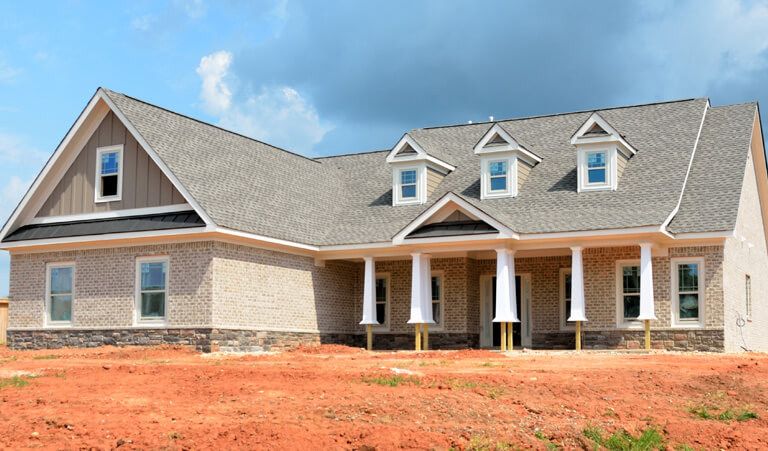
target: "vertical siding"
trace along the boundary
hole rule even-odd
[[[518,159],[518,182],[517,180],[518,192],[521,187],[526,180],[531,170],[531,166]]]
[[[428,167],[427,170],[427,199],[437,187],[440,183],[444,177],[444,175]]]
[[[617,151],[617,180],[621,177],[628,161],[627,157],[620,152]]]
[[[110,112],[104,119],[39,211],[37,217],[78,214],[178,204],[186,202],[182,196],[147,154],[116,116]],[[94,203],[96,180],[96,152],[98,147],[123,144],[123,172],[122,201],[102,203]]]

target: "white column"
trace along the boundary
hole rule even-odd
[[[651,243],[641,243],[640,282],[640,312],[637,320],[657,320],[654,311],[654,299],[653,284]]]
[[[376,316],[375,295],[375,264],[372,257],[364,257],[365,266],[364,275],[363,308],[363,317],[360,324],[365,325],[378,325]]]
[[[499,322],[503,323],[515,321],[511,315],[510,306],[510,274],[509,261],[510,257],[506,248],[496,249],[497,254],[496,271],[496,303],[495,316],[492,322]]]
[[[515,250],[507,250],[508,258],[509,280],[509,302],[510,322],[520,322],[517,309],[516,286],[515,256]]]
[[[422,318],[424,319],[423,323],[435,324],[433,316],[432,307],[431,264],[431,256],[427,254],[424,254],[421,261],[423,286],[422,309]]]
[[[584,322],[588,321],[585,315],[584,282],[583,275],[582,252],[582,247],[575,246],[571,247],[572,253],[571,296],[571,314],[567,321],[575,321]]]
[[[411,324],[421,324],[426,322],[424,317],[423,306],[424,304],[423,299],[426,288],[424,286],[425,281],[422,262],[423,256],[421,253],[412,253],[412,278],[411,301],[411,314],[408,323]]]

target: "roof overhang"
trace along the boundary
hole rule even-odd
[[[483,136],[473,148],[473,152],[477,155],[510,152],[515,152],[523,159],[532,166],[543,161],[540,157],[524,147],[499,124],[495,123]],[[490,140],[497,135],[504,140],[507,144],[499,144],[489,145]]]
[[[628,157],[637,153],[636,149],[628,143],[618,131],[595,111],[584,123],[571,138],[571,144],[576,146],[581,145],[615,143],[624,154]],[[603,129],[608,134],[601,136],[589,136],[585,134],[595,125]]]
[[[440,170],[446,173],[454,171],[455,167],[441,160],[429,155],[409,134],[405,134],[398,142],[395,146],[389,153],[386,158],[387,163],[393,164],[404,163],[411,163],[419,161],[425,161],[430,163]],[[408,146],[416,152],[404,155],[398,155],[398,153]]]

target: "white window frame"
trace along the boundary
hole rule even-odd
[[[583,192],[609,190],[617,190],[617,148],[612,145],[595,145],[589,146],[583,145],[579,147],[577,161],[578,169],[578,192]],[[605,182],[597,183],[589,183],[588,175],[589,171],[588,164],[588,156],[597,153],[605,153],[605,167],[606,175]]]
[[[439,331],[443,331],[445,328],[445,279],[443,270],[437,270],[431,271],[430,278],[430,287],[432,282],[431,279],[434,277],[438,277],[440,280],[440,287],[439,300],[436,302],[439,302],[440,319],[440,323],[430,324],[429,326],[429,330]],[[430,301],[430,308],[432,305],[435,301],[432,298]]]
[[[94,187],[95,191],[94,203],[99,203],[121,201],[122,197],[123,174],[124,158],[124,145],[114,145],[112,146],[98,147],[96,150],[96,162]],[[117,153],[118,155],[117,194],[113,196],[101,196],[102,174],[102,155],[106,153]]]
[[[170,261],[169,256],[146,256],[146,257],[136,257],[135,276],[135,294],[134,317],[134,326],[164,326],[168,324],[169,310],[169,291],[170,269]],[[160,318],[150,317],[152,318],[141,318],[141,268],[143,263],[166,263],[166,277],[164,290],[150,290],[153,292],[164,292],[165,296],[164,317]]]
[[[643,322],[639,320],[625,320],[624,315],[624,305],[623,300],[625,294],[623,290],[623,268],[629,266],[634,266],[641,267],[640,260],[634,259],[629,259],[627,260],[617,260],[615,268],[616,284],[616,322],[617,328],[632,329],[642,329],[644,326]]]
[[[569,325],[567,319],[566,299],[565,279],[566,275],[570,275],[572,272],[571,268],[560,268],[559,281],[559,295],[560,317],[560,331],[571,331],[575,330],[575,322]]]
[[[397,166],[393,168],[393,206],[416,205],[423,204],[426,191],[426,164],[419,165]],[[416,194],[415,198],[402,198],[402,191],[401,174],[405,171],[416,171]]]
[[[671,323],[673,327],[678,327],[683,328],[688,327],[695,328],[704,327],[706,323],[706,312],[705,275],[706,271],[704,257],[677,257],[671,259],[671,291],[672,295],[671,304],[672,308],[671,317]],[[695,320],[679,320],[678,272],[678,264],[699,264],[698,288],[699,298],[699,318]]]
[[[376,273],[375,280],[384,279],[386,284],[385,314],[386,315],[385,322],[381,324],[372,326],[374,331],[380,331],[387,332],[390,330],[391,318],[390,314],[391,298],[391,280],[390,273]],[[379,304],[378,300],[374,292],[374,309]],[[381,320],[377,317],[377,321]]]
[[[518,167],[517,156],[509,154],[506,156],[497,154],[481,155],[481,199],[488,199],[514,197],[517,195],[517,175]],[[490,167],[491,163],[502,162],[506,162],[507,168],[507,172],[506,177],[507,185],[505,190],[491,190],[491,182]]]
[[[44,317],[44,327],[71,327],[74,317],[75,289],[76,272],[75,261],[64,261],[60,262],[52,262],[46,264],[46,275]],[[70,321],[53,321],[50,319],[51,305],[51,300],[52,296],[51,291],[51,270],[55,268],[72,268],[72,281],[71,304]]]

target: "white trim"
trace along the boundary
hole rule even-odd
[[[489,154],[481,155],[481,200],[499,198],[517,197],[518,182],[517,178],[518,172],[518,158],[512,154]],[[506,162],[506,189],[493,191],[491,188],[491,181],[490,164],[499,162]]]
[[[559,309],[560,313],[559,326],[559,331],[571,331],[575,330],[575,323],[568,325],[567,317],[568,319],[567,310],[565,304],[566,300],[565,291],[565,276],[571,274],[572,269],[569,267],[561,267],[559,271],[559,285],[558,289],[559,293]]]
[[[251,233],[239,231],[222,227],[215,227],[211,230],[205,230],[224,234],[234,236],[280,245],[313,251],[320,251],[321,249],[317,246],[309,245],[292,241],[279,239]]]
[[[377,313],[376,319],[380,323],[372,325],[372,330],[375,332],[389,332],[391,327],[391,276],[389,272],[381,272],[379,273],[375,273],[374,280],[374,308],[376,308],[379,303],[376,297],[375,288],[375,281],[379,279],[384,279],[386,284],[385,314],[385,322],[381,323]]]
[[[495,123],[474,147],[473,152],[477,155],[504,152],[518,152],[532,165],[540,163],[542,159],[519,144],[519,142],[515,139],[499,124]],[[497,134],[506,141],[508,145],[501,145],[487,146],[488,142]]]
[[[429,283],[430,285],[430,292],[433,297],[434,295],[431,289],[432,277],[439,277],[440,290],[439,297],[440,321],[429,325],[429,331],[440,332],[445,330],[445,275],[444,270],[431,270]],[[435,299],[430,299],[430,310],[435,302]]]
[[[121,201],[122,197],[124,150],[124,144],[108,146],[97,147],[96,152],[96,161],[94,185],[94,203],[104,203]],[[103,196],[101,192],[102,178],[102,155],[106,153],[117,153],[118,157],[117,191],[116,195],[110,196]]]
[[[634,155],[637,151],[622,137],[622,135],[595,111],[585,122],[571,138],[571,144],[574,145],[600,143],[618,143],[623,149],[624,153],[628,156]],[[582,136],[595,124],[599,125],[602,129],[608,133],[608,136],[592,137],[586,137]]]
[[[615,145],[607,144],[609,145],[587,146],[579,146],[577,151],[578,175],[578,186],[577,193],[585,192],[615,190],[618,188],[617,160],[618,158],[617,153],[618,151]],[[589,155],[601,153],[605,155],[604,169],[605,173],[605,182],[589,183],[589,174],[588,159]]]
[[[386,158],[387,163],[409,162],[418,161],[427,161],[432,163],[441,168],[441,171],[445,173],[453,171],[457,168],[443,161],[429,155],[407,132],[398,142],[389,153]],[[416,155],[397,156],[397,155],[407,144],[416,151]]]
[[[168,255],[137,257],[135,264],[136,271],[135,276],[135,299],[133,321],[133,326],[166,326],[168,322],[169,310],[169,282],[171,269],[170,264],[170,259]],[[163,290],[147,290],[154,292],[162,292],[164,295],[164,316],[161,318],[150,317],[145,319],[141,315],[141,295],[142,291],[141,286],[141,268],[143,263],[165,263],[165,277]]]
[[[8,250],[18,248],[64,244],[72,244],[103,241],[118,240],[126,240],[142,238],[165,237],[179,235],[192,235],[215,231],[213,228],[206,227],[201,230],[201,226],[191,228],[147,231],[143,232],[119,233],[115,233],[99,235],[93,235],[36,240],[21,241],[0,243],[0,250]]]
[[[398,245],[403,243],[408,234],[415,230],[430,218],[434,214],[451,201],[462,209],[486,222],[499,231],[498,238],[519,238],[516,233],[492,217],[463,199],[454,193],[449,192],[430,207],[419,215],[404,228],[393,237],[393,244]],[[466,237],[442,237],[460,241],[471,240]],[[439,242],[437,241],[427,241],[430,242]],[[413,242],[419,242],[414,239]],[[489,239],[487,237],[482,239]]]
[[[697,135],[689,162],[688,166],[678,200],[676,205],[668,217],[662,224],[662,228],[664,231],[678,212],[681,204],[687,183],[688,178],[691,170],[695,155],[701,135],[706,116],[710,105],[709,99],[707,99]]]
[[[413,166],[393,166],[393,206],[417,205],[422,204],[426,201],[427,181],[427,177],[426,173],[427,167],[425,163]],[[402,172],[414,171],[416,179],[414,184],[415,186],[415,197],[411,198],[402,198]]]
[[[632,234],[661,233],[659,226],[642,226],[638,227],[621,228],[609,229],[600,229],[588,231],[559,232],[545,233],[523,234],[519,235],[519,240],[553,239],[562,238],[575,238],[601,236],[608,236]]]
[[[28,224],[48,224],[66,222],[86,221],[93,220],[119,218],[124,217],[139,216],[186,211],[193,210],[191,206],[185,203],[165,206],[117,210],[102,212],[57,216],[37,217],[29,221]]]
[[[636,266],[638,269],[638,279],[640,276],[640,269],[641,263],[639,259],[624,259],[615,261],[615,285],[616,317],[616,327],[620,329],[643,329],[643,322],[639,320],[626,320],[624,317],[623,298],[624,294],[623,289],[623,268],[629,266]],[[640,292],[638,291],[637,296],[640,297]]]
[[[674,257],[670,259],[671,277],[671,326],[678,328],[698,328],[705,327],[706,323],[706,294],[705,290],[706,286],[705,282],[706,272],[705,261],[703,257]],[[681,264],[690,264],[688,263],[698,264],[698,300],[699,318],[696,320],[679,320],[679,308],[678,283],[679,285],[677,266]]]
[[[50,262],[46,264],[45,300],[44,307],[44,328],[54,327],[59,328],[71,328],[73,323],[75,296],[75,290],[76,262],[73,260],[69,261]],[[71,268],[72,272],[71,276],[72,278],[71,282],[70,321],[54,321],[50,320],[51,304],[51,268]]]
[[[736,238],[735,229],[730,231],[708,232],[703,232],[683,233],[675,234],[674,237],[676,240],[691,239],[707,239],[720,238],[724,239],[731,238]]]

